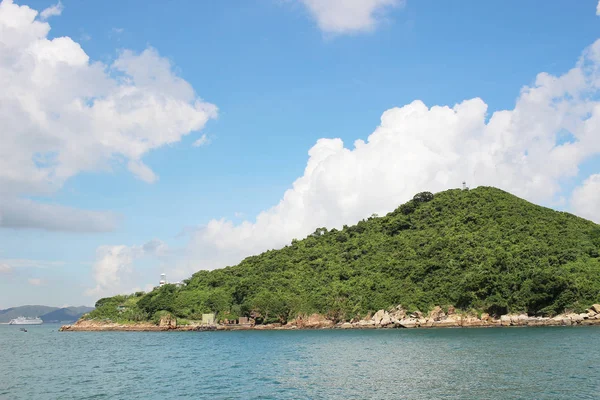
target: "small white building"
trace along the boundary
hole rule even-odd
[[[202,314],[202,325],[214,325],[215,323],[215,314],[213,313],[208,313],[206,314]]]

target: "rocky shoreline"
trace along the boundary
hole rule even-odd
[[[445,313],[441,307],[436,307],[426,316],[419,312],[408,313],[400,306],[390,310],[380,310],[374,314],[363,319],[354,321],[337,323],[319,314],[314,314],[307,316],[300,316],[286,324],[276,324],[256,325],[252,323],[240,325],[236,324],[222,324],[208,325],[196,324],[178,325],[175,318],[167,317],[162,319],[158,325],[148,322],[141,323],[121,324],[108,321],[86,320],[82,319],[71,325],[63,325],[59,331],[222,331],[245,330],[283,330],[306,329],[382,329],[405,328],[457,328],[480,327],[514,327],[537,326],[583,326],[600,325],[600,304],[595,304],[585,313],[575,313],[561,314],[554,317],[532,317],[525,314],[503,315],[499,318],[493,318],[486,313],[477,316],[455,313],[452,306]]]

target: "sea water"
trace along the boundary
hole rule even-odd
[[[600,398],[600,327],[583,327],[436,329],[197,332],[58,332],[58,325],[29,326],[24,333],[15,326],[0,325],[0,399],[361,399],[571,399]]]

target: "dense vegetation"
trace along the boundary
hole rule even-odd
[[[486,311],[496,315],[512,312],[525,312],[531,315],[551,315],[568,310],[579,311],[600,300],[600,226],[572,215],[537,206],[495,188],[481,187],[473,190],[451,190],[433,195],[425,191],[384,217],[374,216],[341,230],[320,228],[303,240],[293,240],[290,246],[247,258],[238,265],[212,271],[198,271],[180,289],[170,284],[151,292],[99,300],[90,318],[145,320],[164,310],[186,319],[200,319],[202,313],[217,312],[219,319],[258,315],[258,322],[286,321],[300,313],[323,313],[336,320],[346,320],[401,303],[406,309],[426,311],[437,305],[453,305],[462,310]],[[115,310],[118,305],[127,307],[119,313]]]

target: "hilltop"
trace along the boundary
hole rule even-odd
[[[83,314],[88,313],[94,309],[90,307],[67,307],[63,308],[38,305],[28,305],[24,306],[9,308],[4,310],[0,310],[0,323],[7,323],[11,320],[22,316],[25,317],[40,317],[45,322],[65,322],[78,320]]]
[[[450,190],[433,195],[427,192],[419,193],[410,201],[383,217],[374,216],[340,230],[320,228],[303,240],[294,240],[286,247],[246,258],[238,265],[212,271],[199,271],[185,281],[186,285],[180,288],[170,285],[145,293],[101,299],[87,318],[136,321],[157,320],[165,310],[182,319],[200,320],[202,313],[216,312],[219,319],[253,316],[259,323],[284,322],[300,314],[320,313],[335,321],[349,320],[400,304],[409,311],[419,310],[425,312],[436,306],[454,306],[457,310],[486,312],[497,316],[508,313],[524,313],[535,316],[551,316],[567,311],[580,312],[600,300],[600,226],[568,213],[556,211],[533,204],[501,190],[489,187],[480,187],[472,190]]]

